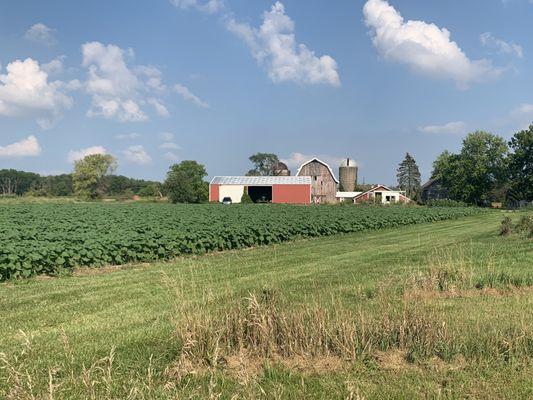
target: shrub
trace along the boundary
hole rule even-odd
[[[246,189],[244,189],[244,192],[241,199],[241,203],[244,204],[254,204],[254,203],[248,193]]]
[[[432,200],[428,200],[426,203],[427,206],[434,207],[468,207],[468,204],[467,204],[463,202],[450,199],[436,199]]]
[[[507,216],[502,220],[501,224],[500,229],[500,235],[503,236],[507,236],[511,234],[512,232],[512,220],[510,217]]]

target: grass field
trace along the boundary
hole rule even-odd
[[[78,271],[74,276],[16,281],[0,284],[0,399],[153,398],[377,399],[388,398],[531,398],[533,394],[533,295],[532,240],[517,236],[499,237],[498,229],[503,213],[492,212],[462,219],[377,231],[363,232],[180,259],[172,262]]]

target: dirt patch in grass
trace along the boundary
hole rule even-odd
[[[414,370],[418,369],[416,365],[408,362],[407,359],[407,352],[403,350],[394,350],[385,352],[379,351],[375,353],[373,358],[378,363],[379,367],[385,370],[392,370],[396,371],[403,370],[414,369]]]
[[[453,289],[442,291],[438,290],[416,289],[408,290],[404,292],[404,297],[407,299],[419,299],[424,300],[437,299],[460,298],[489,297],[506,297],[528,295],[533,293],[533,287],[524,287],[492,288],[488,288],[476,289],[477,288],[467,289]]]

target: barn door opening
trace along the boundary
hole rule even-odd
[[[248,186],[248,193],[251,199],[255,203],[272,203],[272,186]]]

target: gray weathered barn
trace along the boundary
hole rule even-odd
[[[316,204],[327,203],[335,203],[337,200],[336,195],[339,182],[328,164],[316,158],[314,158],[303,164],[298,170],[296,176],[310,176],[312,181],[311,192],[311,201]]]

